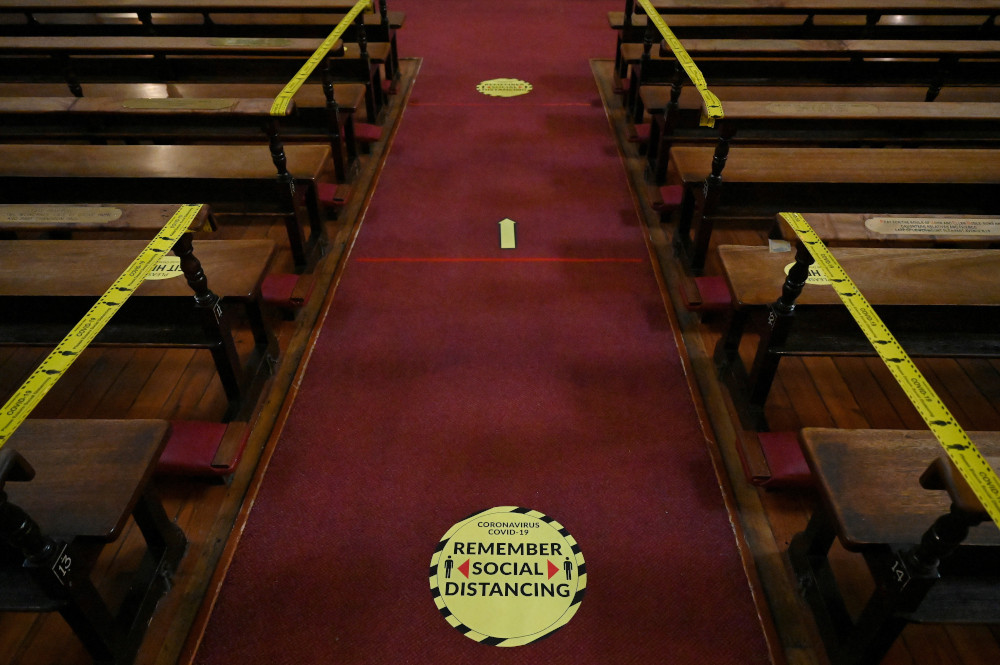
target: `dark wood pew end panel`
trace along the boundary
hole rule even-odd
[[[908,623],[994,623],[1000,620],[1000,532],[930,432],[902,430],[803,429],[802,449],[813,473],[822,503],[803,532],[793,538],[788,551],[801,594],[813,615],[832,665],[877,665]],[[836,538],[848,552],[861,553],[876,585],[857,618],[852,618],[828,554]],[[996,433],[974,432],[969,435],[994,469],[1000,465],[1000,438]]]
[[[0,451],[0,579],[0,610],[24,612],[59,612],[98,663],[130,664],[142,642],[148,623],[161,597],[170,589],[171,579],[186,548],[186,540],[180,529],[168,518],[150,483],[156,463],[169,435],[169,423],[157,420],[27,420]],[[117,608],[109,608],[89,574],[105,544],[117,540],[132,517],[146,544],[146,555],[137,570],[128,594]]]

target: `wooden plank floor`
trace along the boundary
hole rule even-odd
[[[681,306],[678,276],[670,240],[671,229],[661,225],[649,202],[643,163],[637,144],[628,142],[629,130],[620,99],[612,90],[612,61],[594,59],[592,66],[608,110],[609,122],[616,135],[641,217],[645,222],[650,250],[661,269],[665,304],[678,326],[689,369],[688,375],[715,444],[724,489],[738,518],[736,525],[745,540],[749,570],[776,662],[807,665],[826,663],[807,607],[799,598],[785,553],[792,537],[803,529],[816,500],[808,491],[762,490],[746,481],[737,450],[738,442],[753,435],[742,431],[717,377],[711,357],[723,325],[723,316],[701,318]],[[765,413],[772,430],[796,430],[804,426],[927,429],[881,361],[874,358],[796,358],[783,360]],[[966,429],[996,430],[1000,425],[1000,362],[993,360],[918,359],[916,363]],[[884,665],[939,664],[971,665],[1000,662],[1000,626],[909,625],[884,660]],[[850,588],[849,604],[853,612],[872,584],[861,557],[839,550],[834,561],[839,577]],[[713,232],[713,244],[767,244],[765,231],[751,228]]]
[[[328,252],[308,277],[316,282],[312,299],[291,321],[272,316],[281,351],[279,367],[259,404],[243,461],[228,483],[186,479],[158,479],[156,484],[169,516],[184,530],[190,544],[168,595],[161,601],[136,661],[138,665],[170,665],[188,657],[195,646],[193,641],[208,610],[202,600],[213,598],[214,574],[227,563],[226,545],[265,465],[273,433],[282,420],[287,399],[294,394],[295,378],[328,300],[362,219],[404,105],[420,64],[419,59],[401,59],[401,80],[383,121],[383,137],[362,159],[361,172],[352,185],[351,198],[336,219],[327,220]],[[88,349],[37,407],[32,418],[156,418],[218,421],[226,409],[226,400],[209,352],[172,349],[94,349]],[[84,665],[92,660],[59,615],[0,613],[0,662],[15,665]],[[115,602],[125,592],[121,575],[143,550],[139,532],[132,524],[120,539],[106,548],[93,576],[109,602]],[[229,218],[224,218],[213,238],[272,238],[280,248],[273,269],[290,272],[292,263],[284,228],[278,218]],[[0,398],[5,402],[50,350],[39,348],[0,348]],[[236,344],[243,352],[253,347],[249,333],[241,333]]]

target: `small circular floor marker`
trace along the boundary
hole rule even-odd
[[[477,89],[480,93],[491,96],[502,97],[512,97],[527,94],[532,90],[532,84],[522,80],[510,78],[498,78],[481,82],[477,85]]]
[[[568,623],[579,607],[585,592],[587,576],[584,558],[577,543],[562,525],[544,514],[525,508],[507,506],[493,508],[475,514],[454,525],[442,538],[432,557],[430,569],[430,587],[436,605],[449,624],[475,641],[496,646],[521,646],[544,638]]]

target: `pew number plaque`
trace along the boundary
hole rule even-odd
[[[495,646],[521,646],[540,640],[567,624],[577,611],[584,595],[587,578],[586,566],[578,544],[562,525],[544,514],[524,508],[507,506],[494,508],[477,513],[454,525],[442,538],[432,557],[430,569],[430,585],[435,604],[450,625],[475,641]]]

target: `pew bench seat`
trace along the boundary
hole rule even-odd
[[[806,428],[800,432],[801,445],[821,500],[804,531],[794,536],[787,552],[808,608],[812,611],[831,665],[878,664],[908,623],[994,623],[1000,620],[1000,604],[996,603],[1000,577],[1000,532],[930,432],[902,430],[849,430]],[[854,619],[846,608],[847,584],[841,584],[828,554],[836,538],[849,552],[861,553],[875,586],[864,601],[864,608]],[[995,432],[969,432],[970,437],[994,471],[1000,468],[1000,435]]]
[[[97,662],[130,663],[138,649],[160,598],[166,593],[187,545],[184,534],[168,517],[150,482],[158,459],[168,441],[169,423],[157,420],[26,420],[0,451],[0,510],[5,528],[0,569],[0,611],[60,612]],[[144,541],[147,557],[136,570],[122,570],[121,563],[111,571],[131,581],[127,596],[116,611],[107,605],[90,577],[104,545],[119,538],[130,518],[135,520]],[[37,530],[35,539],[24,539],[23,527],[33,524]]]
[[[271,214],[284,216],[292,256],[298,269],[307,270],[321,254],[325,240],[325,230],[316,186],[334,179],[329,145],[286,145],[283,155],[289,177],[280,177],[267,144],[256,145],[74,145],[26,144],[0,145],[0,199],[9,203],[69,203],[118,201],[132,203],[161,203],[165,201],[206,201],[214,213]]]
[[[715,361],[746,429],[766,432],[765,404],[782,356],[852,356],[875,355],[875,351],[829,284],[806,282],[798,296],[780,306],[777,301],[784,293],[787,270],[796,262],[796,252],[772,252],[768,247],[723,245],[718,248],[721,266],[732,296],[732,310],[715,352]],[[1000,267],[1000,254],[991,249],[896,248],[835,247],[830,250],[909,355],[935,357],[1000,357],[1000,341],[994,333],[1000,323],[1000,290],[992,277]]]
[[[723,161],[718,160],[712,147],[678,146],[671,149],[666,185],[683,188],[674,241],[692,273],[700,272],[705,264],[714,223],[726,220],[772,220],[780,211],[819,212],[840,212],[848,201],[853,208],[896,213],[991,215],[1000,212],[994,192],[1000,180],[1000,151],[976,148],[855,148],[736,146]],[[673,210],[663,212],[663,222],[668,222]]]
[[[675,143],[688,144],[724,143],[728,145],[806,145],[836,147],[881,146],[930,147],[991,147],[1000,144],[1000,104],[987,102],[945,102],[861,100],[840,101],[799,99],[761,99],[753,101],[726,100],[723,104],[725,115],[711,128],[681,124],[671,110],[661,114],[651,123],[647,159],[655,183],[662,184],[665,178],[671,148]]]
[[[278,359],[278,346],[260,308],[261,286],[275,250],[271,240],[194,241],[186,236],[175,246],[176,260],[166,256],[93,341],[94,346],[115,345],[205,349],[210,351],[230,405],[224,418],[247,420]],[[6,314],[0,326],[0,345],[55,345],[73,327],[147,244],[141,240],[77,240],[22,240],[0,241],[0,300]],[[233,331],[248,330],[253,341],[252,348],[239,349]],[[197,260],[193,267],[184,267],[181,260]]]

